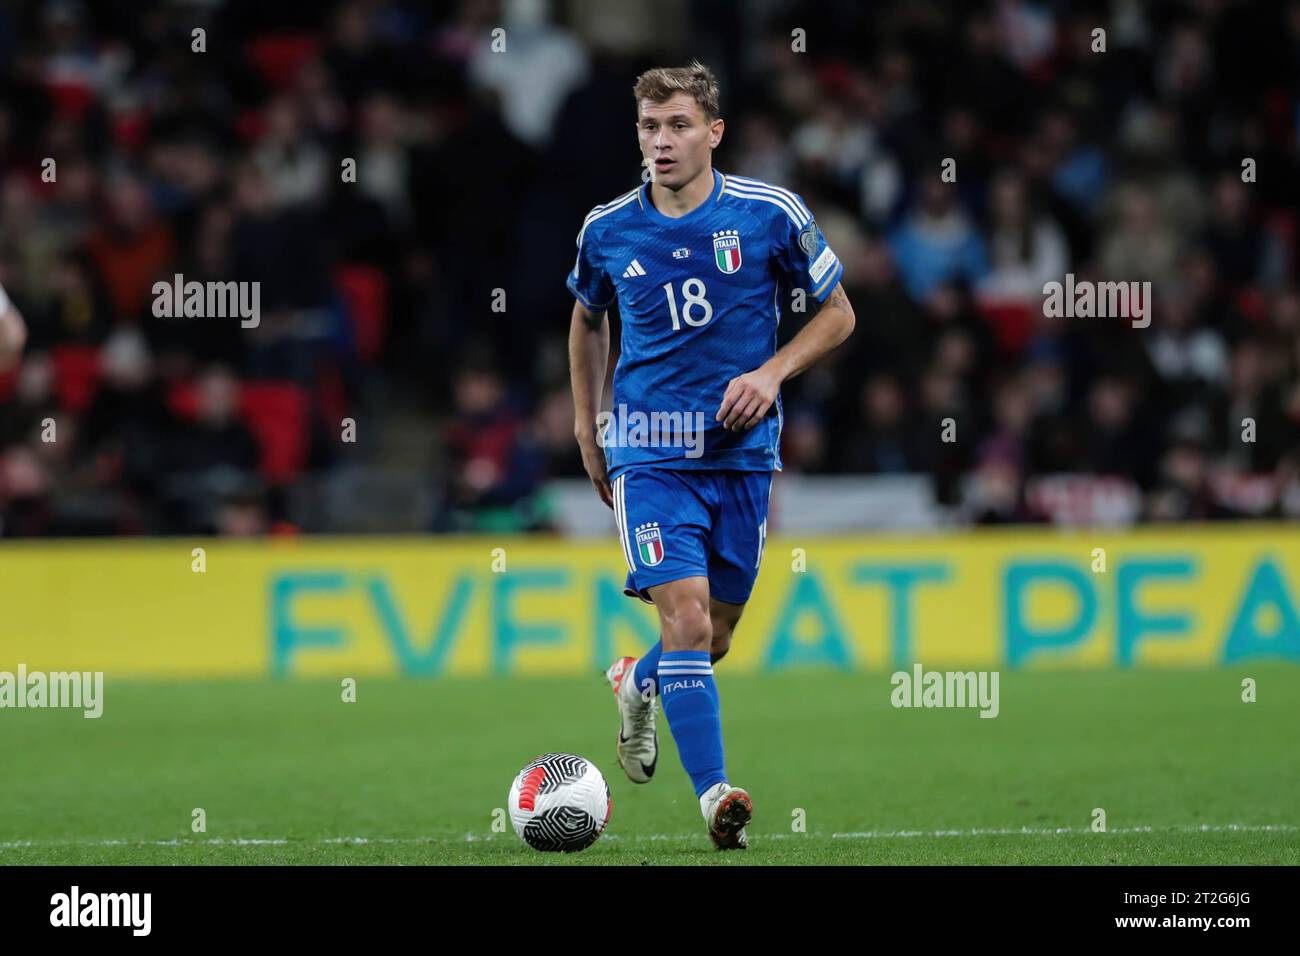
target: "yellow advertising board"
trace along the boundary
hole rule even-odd
[[[6,542],[0,546],[0,669],[101,670],[119,676],[158,678],[397,674],[415,676],[595,674],[619,653],[637,654],[658,636],[653,609],[622,594],[625,568],[617,543],[540,538],[411,538],[307,538],[283,541],[168,540],[85,542]],[[1216,665],[1264,658],[1300,662],[1300,527],[1251,524],[1129,531],[986,530],[928,536],[774,537],[767,543],[762,571],[728,657],[727,669],[752,672],[797,667],[890,670],[912,664],[1018,668]]]

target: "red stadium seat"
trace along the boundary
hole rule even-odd
[[[245,383],[241,390],[240,408],[243,419],[259,442],[262,454],[260,467],[263,477],[275,484],[287,483],[299,475],[305,463],[308,449],[308,394],[296,385],[274,382]]]
[[[285,89],[295,81],[304,63],[316,54],[318,42],[314,36],[294,34],[262,35],[251,40],[248,46],[249,59],[267,84],[274,89]]]
[[[177,379],[172,381],[168,387],[167,400],[169,411],[177,418],[183,421],[193,420],[197,413],[197,389],[194,381]]]
[[[338,422],[349,415],[349,401],[344,381],[337,363],[331,359],[319,358],[315,365],[313,402],[325,421]]]
[[[66,119],[75,122],[80,122],[95,101],[96,93],[90,85],[79,78],[69,78],[67,79],[57,79],[47,83],[46,89],[53,104],[55,112]]]
[[[260,110],[252,109],[246,109],[238,112],[234,121],[234,127],[236,134],[242,142],[247,143],[253,142],[261,138],[265,131],[265,120]]]
[[[239,401],[240,417],[258,442],[260,450],[259,470],[264,478],[275,484],[282,484],[293,480],[301,473],[307,457],[309,403],[307,391],[298,386],[287,383],[267,381],[245,383],[241,386]],[[198,396],[196,383],[192,381],[177,381],[171,385],[168,395],[168,405],[173,414],[183,420],[193,420],[197,414]]]
[[[386,278],[380,269],[366,265],[343,265],[336,270],[334,279],[345,302],[360,358],[367,363],[373,363],[381,353],[386,339],[388,311],[388,290]]]
[[[990,328],[999,349],[1005,356],[1017,356],[1027,345],[1033,333],[1033,313],[1024,303],[1015,301],[990,300],[981,301],[978,305],[978,312]]]
[[[144,109],[123,109],[115,111],[111,119],[111,134],[114,142],[125,152],[133,153],[143,146],[147,138],[150,128],[149,115]]]
[[[78,413],[87,409],[93,400],[99,384],[99,351],[95,347],[83,345],[61,345],[53,348],[50,353],[54,371],[54,388],[58,404],[65,410]]]

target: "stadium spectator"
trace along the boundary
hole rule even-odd
[[[946,187],[936,173],[924,177],[920,184],[920,197],[914,209],[890,236],[890,246],[907,290],[913,298],[924,301],[939,285],[958,281],[974,284],[979,282],[988,270],[986,249],[972,219],[960,206],[955,191]]]
[[[464,363],[455,378],[454,395],[456,413],[444,432],[444,446],[448,459],[448,481],[444,496],[444,510],[438,525],[444,530],[531,530],[535,525],[534,506],[541,476],[542,455],[521,417],[507,402],[506,389],[499,372],[482,358],[472,357]]]

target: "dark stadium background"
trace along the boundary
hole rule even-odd
[[[843,259],[859,326],[844,349],[786,388],[785,483],[836,475],[862,480],[803,486],[908,503],[907,523],[1135,522],[1294,516],[1300,509],[1300,296],[1295,285],[1300,91],[1300,4],[1237,2],[631,2],[46,2],[0,4],[0,280],[31,325],[23,366],[0,380],[0,533],[11,536],[575,529],[591,506],[574,443],[564,347],[571,302],[563,284],[584,212],[638,183],[631,82],[643,67],[701,57],[720,76],[727,130],[717,166],[797,189]],[[1116,319],[1045,320],[1041,285],[1066,274],[1153,282],[1155,321],[1141,333]],[[187,279],[260,280],[263,322],[252,331],[229,319],[155,319],[150,284],[180,271]],[[939,269],[929,255],[940,230],[961,250]],[[505,27],[511,56],[493,55],[486,36]],[[957,184],[937,182],[942,159],[957,160]],[[358,160],[359,182],[340,182],[342,158]],[[1095,24],[1107,25],[1106,53],[1091,52]],[[959,441],[940,442],[943,418],[959,422]],[[193,27],[207,29],[207,52],[190,51]],[[1257,420],[1257,442],[1240,441],[1242,418]],[[41,181],[43,158],[57,159],[57,182]],[[1242,158],[1256,160],[1257,181],[1242,183]],[[58,441],[41,441],[44,419],[57,421]],[[793,29],[806,30],[806,52],[792,52]],[[355,420],[355,443],[340,440],[345,418]]]

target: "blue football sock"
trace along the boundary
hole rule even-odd
[[[651,692],[652,696],[658,693],[657,673],[663,650],[661,641],[657,641],[651,649],[637,661],[634,667],[634,685],[639,693],[643,693],[647,687],[646,680],[650,681],[653,687]]]
[[[684,768],[692,780],[697,798],[709,788],[726,780],[719,701],[708,651],[676,651],[663,653],[659,663],[659,694]]]

